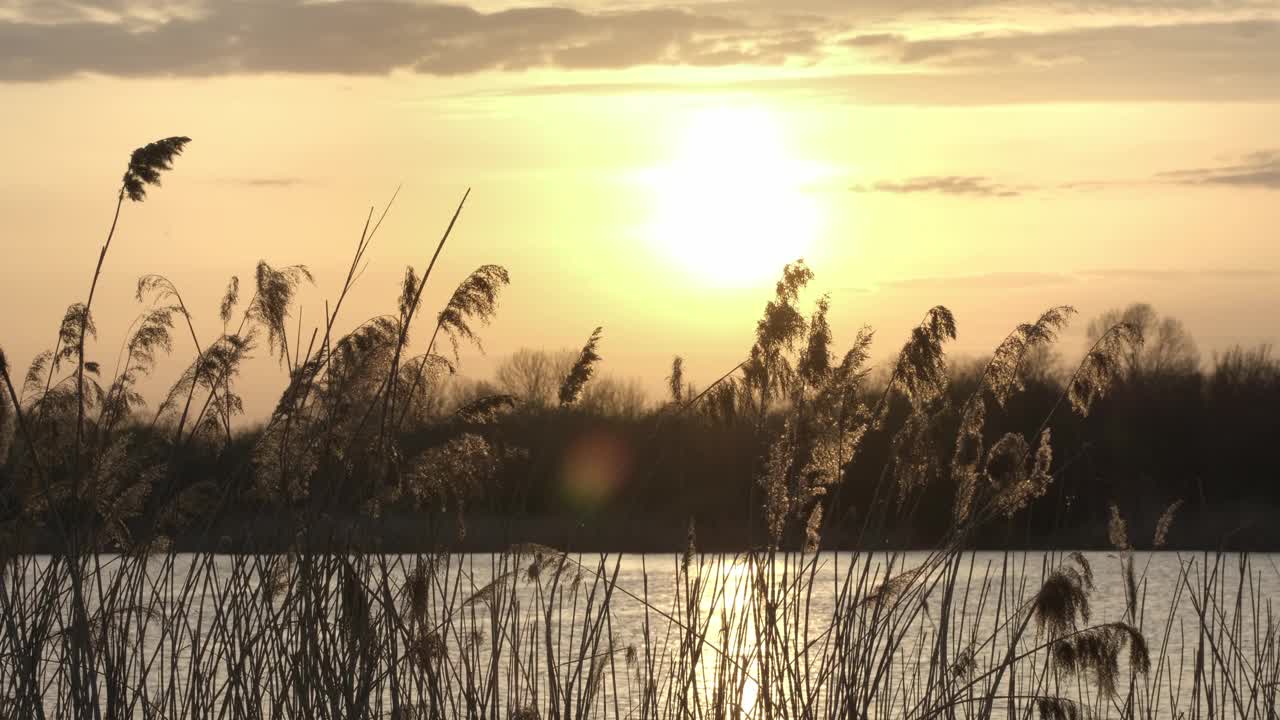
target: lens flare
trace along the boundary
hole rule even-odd
[[[592,431],[576,439],[566,451],[561,470],[560,485],[563,496],[575,507],[585,509],[595,507],[605,502],[617,492],[625,482],[631,467],[631,449],[620,437],[606,431]]]

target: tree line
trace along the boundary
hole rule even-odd
[[[507,453],[461,496],[430,509],[385,507],[381,523],[411,546],[430,533],[475,548],[499,547],[507,535],[531,535],[560,544],[646,550],[678,548],[691,530],[704,547],[736,548],[764,544],[768,538],[762,468],[790,409],[778,398],[763,406],[737,374],[703,392],[685,376],[678,356],[666,378],[669,396],[658,401],[646,396],[641,383],[600,374],[583,383],[574,404],[560,403],[557,393],[580,353],[525,348],[501,360],[491,380],[466,380],[442,373],[423,391],[400,441],[404,454],[445,447],[460,433],[476,433]],[[1163,515],[1176,519],[1162,546],[1264,549],[1280,547],[1280,533],[1266,518],[1280,508],[1275,444],[1280,428],[1273,409],[1280,404],[1280,361],[1266,345],[1232,348],[1204,359],[1183,324],[1143,303],[1101,314],[1087,325],[1088,345],[1120,322],[1136,326],[1146,341],[1119,354],[1116,379],[1087,415],[1061,414],[1054,419],[1055,481],[1045,495],[1032,500],[1022,514],[988,523],[974,534],[975,545],[995,547],[1111,547],[1108,527],[1121,517],[1136,548],[1151,547]],[[879,544],[927,547],[946,535],[958,498],[951,470],[963,403],[978,385],[990,358],[960,358],[948,363],[945,396],[919,447],[923,490],[909,505],[874,497],[877,481],[903,452],[894,433],[869,431],[856,458],[843,469],[838,492],[827,499],[826,543],[838,547],[867,541],[841,525],[874,506],[886,518]],[[1061,352],[1046,344],[1027,353],[1017,369],[1019,391],[986,418],[984,443],[989,447],[1006,431],[1033,436],[1065,395],[1072,378]],[[261,439],[253,426],[237,432],[226,446],[195,442],[182,460],[185,478],[221,486],[253,470],[248,458]],[[887,375],[869,373],[859,393],[867,403],[884,394]],[[913,415],[907,399],[899,397],[889,404],[887,428]],[[469,407],[491,402],[499,411],[472,421],[460,420]],[[476,469],[449,464],[444,450],[433,456],[447,474],[466,475]],[[258,502],[251,479],[242,478],[244,514]],[[472,530],[454,529],[454,513],[466,514]]]
[[[1052,428],[1061,463],[1053,491],[1033,503],[1024,517],[983,529],[979,541],[993,546],[1026,545],[1106,546],[1113,512],[1127,521],[1135,547],[1150,547],[1160,518],[1173,508],[1176,521],[1167,541],[1175,546],[1263,548],[1280,547],[1280,534],[1265,518],[1280,509],[1279,463],[1274,450],[1280,427],[1273,408],[1280,406],[1280,362],[1269,345],[1237,346],[1204,358],[1183,324],[1142,302],[1101,314],[1088,323],[1085,343],[1091,347],[1107,329],[1126,322],[1139,329],[1145,341],[1122,354],[1117,380],[1087,417],[1061,415]],[[435,412],[443,414],[478,397],[505,393],[524,400],[493,431],[528,451],[528,456],[506,469],[479,506],[493,514],[595,518],[597,523],[638,514],[660,527],[661,541],[636,538],[637,546],[669,544],[692,519],[704,540],[738,546],[762,538],[758,473],[782,412],[758,417],[732,382],[716,386],[686,413],[671,412],[701,392],[682,373],[682,360],[675,357],[664,401],[646,398],[639,382],[602,377],[585,385],[582,404],[571,410],[557,406],[554,391],[576,355],[572,350],[544,351],[525,348],[500,361],[492,381],[457,382],[439,394]],[[948,410],[935,429],[932,489],[913,510],[912,522],[893,529],[892,542],[927,546],[944,533],[956,498],[945,472],[962,402],[976,387],[988,358],[955,359],[949,366]],[[1022,390],[988,426],[1031,434],[1063,396],[1072,370],[1062,360],[1063,351],[1043,345],[1027,355],[1018,370]],[[837,515],[845,515],[871,500],[869,489],[892,455],[891,437],[871,435],[846,475]],[[604,443],[616,451],[607,490],[585,501],[566,489],[565,468],[583,443]],[[871,376],[864,392],[869,399],[883,392],[884,376]],[[986,443],[999,439],[992,429]]]

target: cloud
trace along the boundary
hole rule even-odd
[[[1254,188],[1280,191],[1280,148],[1256,151],[1237,156],[1234,162],[1220,165],[1167,171],[1144,177],[1097,179],[1042,184],[1009,184],[988,176],[968,175],[917,176],[899,180],[884,180],[850,185],[844,188],[838,185],[814,186],[813,190],[837,191],[843,189],[860,193],[879,193],[905,195],[934,194],[976,198],[1016,198],[1028,193],[1044,191],[1102,191],[1141,188],[1147,189],[1170,185],[1197,187]]]
[[[1273,100],[1280,97],[1280,20],[1260,18],[1228,21],[1187,21],[1153,25],[1121,24],[1020,33],[988,33],[916,39],[884,35],[863,36],[853,49],[887,68],[881,76],[869,73],[828,79],[821,85],[830,91],[852,94],[864,101],[952,105],[969,105],[1076,101],[1218,101]]]
[[[1274,0],[788,0],[786,6],[792,14],[818,14],[830,17],[850,17],[865,23],[906,19],[925,19],[943,20],[957,18],[967,21],[1018,14],[1023,19],[1041,17],[1047,13],[1082,15],[1121,14],[1134,17],[1170,17],[1216,13],[1250,14],[1275,9]],[[726,9],[761,12],[777,11],[778,0],[718,0],[717,5]]]
[[[111,7],[97,7],[97,14],[51,13],[46,17],[0,19],[0,81],[42,81],[88,72],[120,76],[194,76],[241,73],[294,73],[383,74],[398,70],[440,75],[547,67],[574,69],[610,69],[652,64],[694,64],[783,63],[793,56],[813,56],[822,44],[815,29],[784,22],[758,28],[739,18],[668,7],[591,12],[556,6],[533,6],[486,12],[455,4],[427,4],[406,0],[311,2],[300,0],[231,0],[181,14],[130,15]],[[58,7],[81,7],[62,2]]]
[[[801,0],[783,12],[764,0],[730,0],[681,6],[657,1],[586,6],[532,5],[488,11],[462,4],[393,0],[0,0],[0,82],[45,81],[87,73],[124,77],[168,76],[183,77],[266,73],[384,75],[395,71],[448,76],[546,68],[569,70],[615,70],[643,66],[743,66],[788,68],[784,76],[715,78],[716,82],[628,83],[597,75],[587,85],[571,82],[496,90],[510,94],[755,91],[798,92],[871,104],[966,105],[1127,101],[1280,101],[1280,9],[1270,0],[1209,3],[1196,0],[906,0]],[[1037,30],[1010,32],[998,20],[1014,13]],[[996,29],[974,34],[974,26]]]
[[[1260,188],[1270,190],[1280,190],[1280,150],[1264,150],[1243,155],[1234,163],[1225,165],[1176,170],[1159,173],[1156,177],[1163,182],[1194,186],[1215,186]]]
[[[900,63],[955,68],[993,67],[1005,69],[1017,67],[1049,67],[1067,65],[1103,66],[1117,64],[1144,67],[1154,67],[1171,62],[1186,70],[1198,65],[1207,72],[1231,71],[1240,67],[1243,59],[1253,63],[1262,57],[1274,63],[1280,58],[1280,23],[1274,20],[1252,19],[1221,22],[1186,22],[1146,25],[1118,24],[1098,27],[1066,28],[1046,32],[990,33],[898,42]]]
[[[1033,189],[1026,186],[1012,186],[998,183],[987,177],[979,176],[925,176],[915,177],[900,181],[878,181],[869,185],[853,185],[849,189],[855,192],[904,194],[935,193],[950,195],[978,197],[1017,197],[1025,190]]]
[[[903,35],[891,33],[869,33],[867,34],[861,34],[842,39],[841,44],[850,47],[860,48],[867,47],[897,46],[907,41]]]
[[[1280,190],[1280,148],[1255,151],[1235,156],[1234,160],[1223,164],[1159,172],[1142,178],[1073,181],[1055,186],[1064,190],[1097,191],[1114,189],[1145,188],[1173,185],[1206,188],[1220,187],[1231,188],[1254,188],[1266,190]]]

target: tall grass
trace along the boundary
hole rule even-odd
[[[463,209],[463,198],[423,269],[407,268],[394,311],[341,334],[340,312],[389,209],[369,214],[344,280],[314,330],[291,322],[295,292],[312,277],[304,266],[258,265],[246,304],[234,277],[218,310],[224,329],[212,342],[201,342],[178,288],[162,276],[144,276],[137,296],[149,304],[131,330],[111,377],[86,356],[86,337],[93,337],[92,300],[125,199],[140,202],[188,141],[173,137],[134,152],[85,302],[70,306],[53,350],[38,357],[19,385],[0,351],[4,445],[0,561],[0,717],[143,718],[639,718],[1274,717],[1280,669],[1268,579],[1244,556],[1179,556],[1172,576],[1153,577],[1151,558],[1132,553],[1118,512],[1112,534],[1118,561],[1113,574],[1079,553],[978,555],[966,549],[976,527],[1021,511],[1056,481],[1050,426],[1057,411],[1087,413],[1116,377],[1119,358],[1142,339],[1125,323],[1102,332],[1041,428],[1030,438],[989,427],[987,418],[1020,391],[1020,367],[1031,352],[1052,342],[1073,311],[1057,307],[1009,333],[963,404],[950,463],[937,463],[939,418],[948,410],[945,344],[956,336],[956,321],[945,307],[932,308],[911,332],[878,395],[867,392],[869,329],[842,356],[833,355],[826,297],[807,314],[798,303],[814,273],[801,262],[786,266],[744,361],[699,394],[683,384],[681,363],[673,364],[665,422],[702,407],[751,421],[772,439],[756,478],[765,535],[756,548],[733,555],[699,553],[692,521],[688,548],[662,568],[654,558],[590,555],[526,543],[491,555],[384,553],[362,529],[391,504],[455,512],[463,535],[466,504],[520,448],[505,447],[483,430],[520,399],[485,396],[432,425],[439,442],[414,448],[403,441],[451,361],[435,347],[442,333],[455,349],[493,316],[509,276],[499,265],[484,265],[457,286],[419,355],[411,342],[423,291]],[[290,379],[243,467],[229,467],[223,483],[184,483],[179,458],[193,443],[231,456],[240,362],[263,341]],[[922,553],[878,552],[889,520],[909,520],[921,497],[943,486],[956,492],[952,527],[935,549]],[[236,497],[248,494],[272,524],[270,536],[235,538],[239,553],[177,552],[170,536],[212,531]],[[864,509],[836,519],[830,512],[865,437],[888,436],[893,450]],[[173,345],[172,329],[185,324],[195,356],[155,413],[145,413],[136,384]],[[600,360],[597,327],[560,387],[561,406],[575,403]],[[862,551],[823,551],[823,536],[836,522],[855,528]],[[1125,601],[1106,613],[1107,597]]]

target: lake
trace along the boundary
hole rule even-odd
[[[127,717],[315,716],[426,717],[777,717],[898,717],[1028,715],[1050,698],[1064,698],[1100,717],[1230,717],[1273,717],[1280,667],[1271,599],[1280,595],[1277,556],[1191,553],[841,553],[687,557],[668,555],[570,555],[534,545],[509,554],[287,557],[234,555],[97,556],[83,567],[90,650],[77,650],[70,575],[48,556],[20,558],[3,589],[7,622],[0,640],[0,683],[15,700],[54,716],[71,713],[76,696]],[[1133,636],[1114,622],[1139,630],[1151,663],[1145,674],[1133,667]],[[43,661],[29,666],[20,659],[32,648]],[[75,659],[96,674],[77,676]],[[58,603],[46,602],[54,587],[61,588]],[[1054,612],[1067,624],[1054,631]]]

